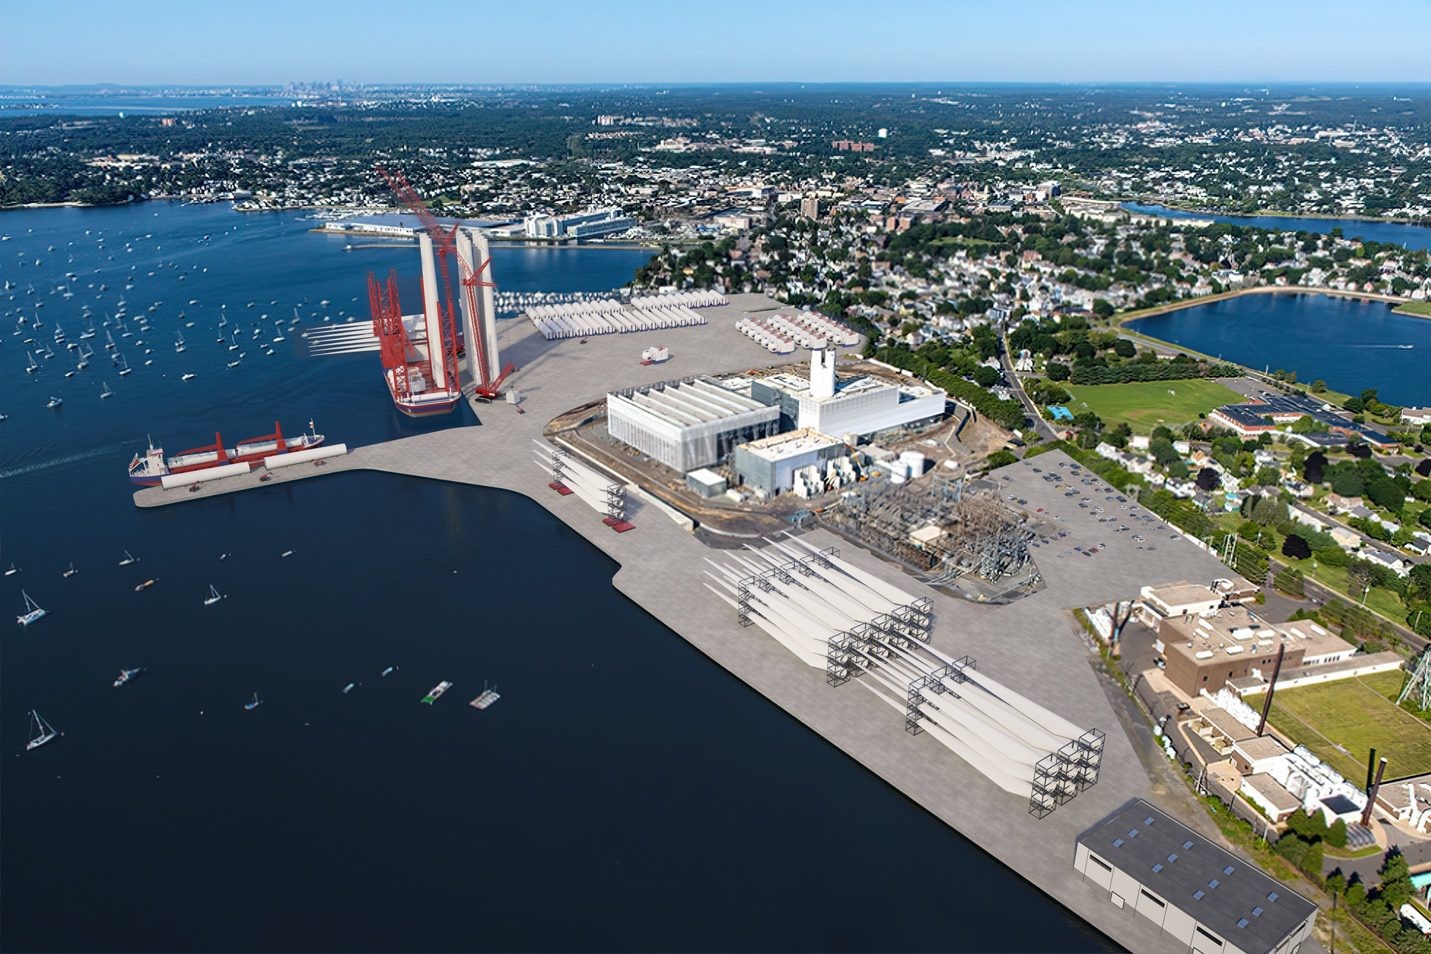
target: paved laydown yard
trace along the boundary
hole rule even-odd
[[[1402,685],[1405,674],[1400,670],[1277,691],[1269,721],[1285,735],[1304,745],[1354,783],[1363,779],[1368,751],[1373,746],[1388,760],[1387,777],[1393,778],[1431,771],[1431,725],[1396,706],[1394,700]],[[1245,699],[1254,710],[1261,708],[1261,695]]]
[[[1074,415],[1091,410],[1110,426],[1126,421],[1136,433],[1150,433],[1157,425],[1164,424],[1172,428],[1197,420],[1199,415],[1222,405],[1242,401],[1241,396],[1216,381],[1204,379],[1096,385],[1064,385],[1074,398],[1067,405]]]

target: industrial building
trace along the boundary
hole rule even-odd
[[[1304,941],[1311,937],[1318,906],[1262,872],[1255,865],[1233,855],[1144,800],[1136,799],[1077,839],[1073,867],[1108,893],[1113,906],[1152,920],[1162,931],[1202,954],[1298,954]]]
[[[607,427],[610,435],[660,462],[683,473],[722,462],[740,444],[772,436],[779,431],[779,409],[727,389],[707,377],[678,382],[669,382],[610,393],[607,397]]]
[[[850,441],[897,429],[925,426],[943,418],[947,396],[944,391],[920,385],[891,383],[863,375],[842,380],[836,376],[834,351],[816,348],[812,353],[809,377],[780,373],[753,380],[751,388],[752,397],[761,402],[778,406],[784,429],[807,428]]]
[[[611,207],[586,212],[555,216],[532,215],[524,219],[523,230],[527,238],[563,238],[574,239],[591,238],[625,231],[637,225],[636,219],[624,214],[622,208]]]
[[[1279,625],[1267,623],[1242,606],[1230,606],[1203,613],[1165,618],[1159,623],[1156,647],[1166,655],[1166,675],[1173,685],[1188,696],[1195,696],[1205,689],[1211,694],[1227,684],[1252,676],[1259,685],[1270,678],[1280,646],[1285,648],[1283,669],[1327,665],[1345,661],[1354,655],[1357,647],[1309,621],[1297,621]]]
[[[841,442],[811,429],[802,429],[737,446],[733,463],[740,482],[763,494],[772,496],[794,488],[796,471],[813,466],[823,471],[825,462],[848,456],[848,447]]]

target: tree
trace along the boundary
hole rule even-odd
[[[1097,317],[1106,319],[1112,316],[1115,311],[1114,306],[1108,301],[1102,298],[1095,298],[1092,303],[1092,310]]]
[[[1114,352],[1119,356],[1125,358],[1133,358],[1136,354],[1136,347],[1133,342],[1127,339],[1119,339],[1114,345]]]
[[[1257,484],[1266,487],[1275,487],[1280,481],[1280,473],[1275,467],[1263,466],[1256,471],[1255,480]]]
[[[1403,854],[1398,849],[1392,849],[1387,855],[1380,870],[1381,882],[1376,893],[1378,898],[1386,903],[1394,910],[1409,901],[1414,893],[1408,862]]]
[[[1071,372],[1068,366],[1061,362],[1048,362],[1044,370],[1051,381],[1062,381],[1066,380],[1070,377]]]
[[[1174,461],[1180,459],[1180,455],[1174,448],[1170,438],[1163,436],[1153,436],[1149,443],[1149,452],[1159,466],[1166,467]],[[1424,481],[1430,485],[1431,481]]]
[[[1205,491],[1211,491],[1220,486],[1221,480],[1220,476],[1217,471],[1210,467],[1206,467],[1199,470],[1195,482],[1198,488]]]
[[[1364,484],[1361,475],[1350,469],[1342,469],[1337,472],[1331,481],[1331,489],[1336,493],[1344,497],[1360,497],[1364,490]]]
[[[1312,453],[1305,458],[1303,469],[1303,479],[1310,484],[1319,484],[1323,481],[1327,460],[1325,454],[1320,450]]]
[[[1308,559],[1312,554],[1311,547],[1304,538],[1296,534],[1289,534],[1284,540],[1281,550],[1282,554],[1293,559]]]
[[[1346,848],[1347,838],[1347,827],[1346,822],[1339,817],[1329,828],[1325,839],[1328,844],[1335,848],[1342,849]]]
[[[1005,449],[1001,449],[992,453],[986,458],[986,462],[990,470],[1005,466],[1014,463],[1019,459],[1013,453]]]
[[[1405,504],[1405,495],[1400,485],[1393,478],[1383,477],[1369,482],[1365,485],[1364,492],[1369,499],[1379,506],[1395,514],[1400,514]]]

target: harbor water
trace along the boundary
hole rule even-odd
[[[168,450],[267,433],[276,419],[292,434],[312,420],[329,441],[361,445],[431,428],[476,426],[470,412],[417,424],[394,411],[371,353],[309,358],[301,331],[367,317],[366,271],[417,271],[412,245],[353,249],[296,214],[237,214],[224,207],[153,203],[116,209],[53,209],[0,213],[0,278],[9,283],[0,309],[0,559],[0,603],[19,613],[22,588],[50,613],[27,629],[9,624],[0,647],[0,920],[4,950],[386,951],[391,950],[1105,950],[1106,939],[723,670],[611,588],[615,565],[539,506],[513,493],[373,474],[345,474],[156,510],[135,509],[124,467],[150,434]],[[601,291],[622,285],[649,254],[638,250],[496,248],[493,273],[504,290]],[[52,337],[57,324],[76,342],[87,304],[98,330],[88,368]],[[64,735],[26,754],[28,710],[36,709]],[[939,855],[953,877],[910,877],[910,855]],[[109,329],[134,373],[121,377],[103,345]],[[129,337],[103,324],[124,295]],[[484,712],[467,704],[494,683],[502,699]],[[27,374],[27,355],[44,342],[55,355]],[[455,685],[431,707],[418,701],[442,679]],[[122,667],[147,669],[121,688],[110,685]]]

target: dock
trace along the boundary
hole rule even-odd
[[[1209,553],[1182,537],[1158,539],[1156,552],[1136,552],[1128,534],[1113,534],[1034,473],[1069,460],[1057,451],[995,472],[1009,493],[1062,518],[1071,544],[1110,544],[1092,559],[1058,559],[1050,546],[1035,551],[1044,588],[1005,607],[967,602],[919,584],[900,569],[820,529],[803,537],[818,547],[840,545],[842,557],[884,580],[930,597],[934,607],[933,645],[954,657],[971,655],[982,669],[1070,720],[1108,733],[1099,783],[1041,820],[1029,815],[1027,800],[1010,796],[931,738],[908,734],[898,713],[859,686],[828,686],[823,673],[805,665],[758,629],[739,626],[733,610],[702,586],[703,559],[712,552],[692,533],[640,494],[628,494],[626,517],[639,531],[614,534],[586,503],[548,488],[549,477],[531,464],[531,449],[548,420],[616,389],[698,374],[730,375],[771,365],[773,355],[734,328],[740,316],[776,310],[779,305],[762,295],[733,295],[729,305],[707,310],[709,324],[660,332],[674,357],[663,365],[640,365],[646,335],[630,334],[548,342],[525,320],[499,322],[502,355],[520,367],[511,382],[522,391],[524,414],[506,403],[473,402],[479,423],[361,447],[320,467],[300,465],[284,469],[262,484],[256,473],[213,481],[194,492],[144,487],[133,495],[137,507],[167,506],[363,469],[513,491],[546,509],[619,565],[612,585],[704,654],[1127,950],[1178,951],[1176,942],[1130,908],[1115,908],[1106,893],[1073,870],[1075,838],[1134,797],[1147,798],[1175,817],[1217,839],[1212,823],[1180,782],[1168,784],[1170,768],[1119,689],[1100,679],[1069,609],[1136,597],[1142,584],[1215,579],[1229,572]]]

